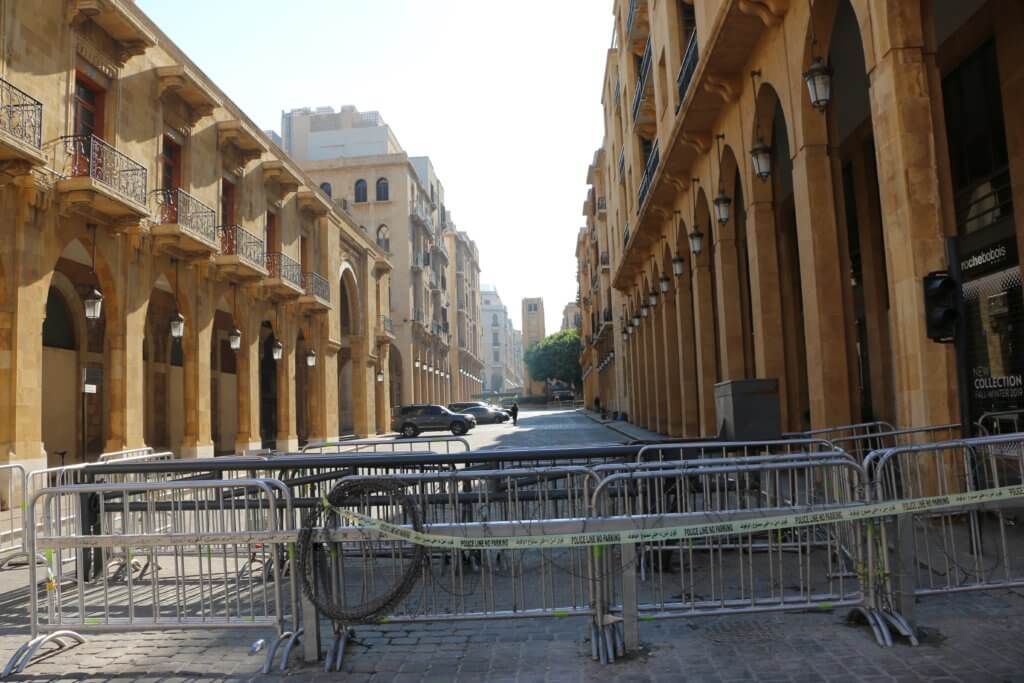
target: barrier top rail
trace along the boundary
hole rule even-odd
[[[870,472],[873,467],[879,469],[895,456],[905,453],[948,450],[958,448],[970,449],[975,447],[1008,444],[1021,444],[1024,440],[1024,432],[998,435],[974,437],[963,439],[955,439],[931,443],[890,447],[873,451],[864,459],[864,466]]]
[[[423,452],[403,453],[371,453],[314,455],[299,453],[273,457],[266,461],[267,467],[274,470],[303,469],[333,466],[356,467],[391,467],[428,465],[512,463],[527,461],[543,461],[553,463],[591,458],[613,458],[622,459],[635,458],[640,447],[628,445],[608,445],[597,447],[534,449],[481,450],[455,454]],[[87,476],[119,474],[225,472],[250,470],[261,461],[250,456],[226,456],[215,458],[164,461],[160,462],[122,462],[94,463],[81,466]]]
[[[661,451],[680,451],[680,457],[676,460],[699,459],[704,452],[733,454],[736,450],[759,455],[819,452],[835,452],[840,450],[827,440],[811,438],[786,439],[757,441],[729,441],[669,442],[645,445],[641,447],[637,455],[637,462],[642,462],[648,454]]]
[[[436,438],[422,437],[420,438],[385,439],[345,439],[314,444],[308,444],[301,449],[302,453],[326,449],[338,449],[338,452],[362,452],[368,450],[375,452],[387,449],[391,452],[417,452],[416,446],[421,445],[430,446],[436,444],[440,445],[449,453],[451,444],[457,444],[463,447],[465,452],[472,450],[467,439],[460,437],[440,437]]]
[[[154,448],[146,447],[101,453],[97,461],[104,462],[114,460],[118,460],[135,457],[142,455],[149,455],[154,453]]]

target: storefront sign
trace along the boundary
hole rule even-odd
[[[962,278],[966,280],[971,280],[986,274],[1003,270],[1018,263],[1017,245],[1015,236],[1000,240],[962,256],[960,266]]]

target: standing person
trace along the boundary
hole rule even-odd
[[[513,425],[516,426],[518,417],[519,410],[518,403],[514,401],[510,409],[510,413],[513,421]]]

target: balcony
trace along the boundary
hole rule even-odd
[[[262,163],[263,180],[270,193],[281,199],[293,192],[297,191],[301,184],[297,175],[280,159],[273,159]]]
[[[699,59],[699,49],[696,30],[691,35],[691,36],[686,48],[677,78],[678,98],[676,109],[677,114],[681,107],[689,90]]]
[[[382,316],[379,321],[379,326],[378,324],[376,335],[380,341],[392,341],[396,338],[393,321],[390,317]]]
[[[156,223],[151,230],[157,248],[173,256],[186,258],[208,256],[219,251],[218,236],[215,211],[182,189],[161,189],[153,192],[156,206]]]
[[[424,312],[422,308],[415,308],[413,315],[413,321],[421,325],[425,325],[425,316]]]
[[[644,39],[649,35],[649,28],[647,0],[630,0],[626,19],[625,32],[626,38],[624,42],[630,46],[638,46],[642,44]]]
[[[0,166],[5,172],[13,174],[25,174],[32,167],[45,165],[47,160],[41,149],[42,123],[42,104],[5,80],[0,79]]]
[[[321,217],[327,215],[331,208],[330,200],[320,192],[311,190],[300,190],[297,194],[298,206],[300,211],[307,213],[315,217]]]
[[[262,239],[250,233],[238,225],[231,225],[219,227],[221,241],[220,252],[215,258],[218,270],[236,281],[251,279],[260,279],[268,276],[266,265],[265,243]]]
[[[434,241],[432,246],[432,250],[440,254],[443,258],[445,262],[447,262],[449,254],[443,237],[439,235]]]
[[[643,206],[660,161],[659,143],[655,141],[648,156],[638,190],[638,214]]]
[[[653,135],[655,123],[655,112],[652,73],[652,63],[653,59],[651,39],[649,37],[644,50],[631,109],[634,128],[638,128],[642,134],[649,137]]]
[[[316,272],[304,272],[303,277],[304,294],[298,300],[300,308],[308,312],[325,312],[331,309],[331,299],[330,284],[326,278]]]
[[[158,67],[156,72],[162,97],[167,96],[175,97],[183,103],[188,110],[188,125],[193,126],[201,119],[212,114],[217,105],[216,97],[199,79],[193,72],[181,65]]]
[[[266,148],[260,137],[249,129],[241,120],[235,119],[217,122],[218,145],[223,152],[234,152],[239,162],[243,166],[252,161],[261,157]]]
[[[269,252],[266,259],[266,268],[268,276],[264,283],[271,296],[278,298],[296,298],[306,293],[300,264],[286,254],[279,252]]]
[[[150,214],[146,204],[147,171],[143,166],[117,150],[113,146],[93,135],[85,136],[69,136],[62,138],[64,155],[64,178],[55,184],[60,197],[62,213],[76,212],[96,221],[120,225],[137,222]]]
[[[436,271],[431,270],[429,278],[429,282],[432,292],[440,292],[440,280]]]
[[[424,203],[417,203],[410,215],[410,219],[418,223],[425,228],[432,234],[434,231],[430,208]]]
[[[106,33],[117,45],[117,59],[125,64],[132,56],[142,55],[148,48],[156,45],[156,38],[130,8],[134,7],[134,3],[123,0],[72,0],[69,13],[71,26],[77,26],[89,19]]]
[[[610,270],[610,254],[606,251],[601,251],[599,258],[599,262],[602,271],[607,272]]]

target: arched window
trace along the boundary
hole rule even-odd
[[[320,184],[320,188],[329,198],[332,197],[332,187],[330,183],[326,182]]]
[[[387,252],[390,252],[390,247],[389,228],[383,224],[378,227],[376,239],[378,245]]]
[[[496,326],[496,325],[500,324],[498,322],[498,318],[497,314],[492,314],[492,325]]]
[[[357,203],[363,203],[367,202],[367,183],[363,178],[356,181],[354,188],[354,201]]]
[[[376,182],[376,201],[389,201],[389,188],[388,179],[381,177]]]

